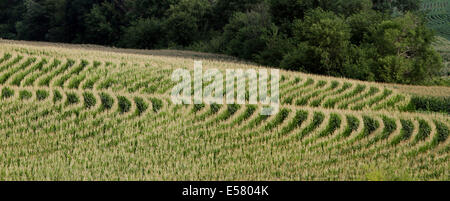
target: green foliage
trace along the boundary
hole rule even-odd
[[[99,94],[102,106],[102,109],[106,109],[107,110],[112,108],[114,103],[114,99],[108,94],[103,92]]]
[[[318,134],[318,137],[324,137],[331,134],[341,126],[341,119],[339,115],[334,113],[333,113],[331,114],[330,115],[330,119],[328,124],[326,128]]]
[[[194,104],[193,111],[195,113],[201,110],[205,107],[205,104]]]
[[[34,71],[35,70],[42,69],[43,65],[44,65],[48,62],[47,61],[46,59],[42,59],[41,61],[36,64],[32,67],[27,70],[22,72],[15,76],[15,77],[11,83],[12,84],[17,86],[21,86],[20,85],[25,76],[29,74],[29,73]]]
[[[79,102],[79,96],[78,98],[77,94],[69,92],[67,92],[66,95],[67,99],[66,101],[66,105],[70,105],[75,104]]]
[[[450,135],[450,131],[448,127],[443,123],[439,121],[434,121],[434,122],[436,126],[436,130],[437,134],[433,140],[432,142],[433,146],[434,146],[445,141],[448,137]]]
[[[279,135],[284,135],[292,131],[302,125],[302,123],[306,120],[308,116],[308,112],[302,110],[298,110],[295,115],[291,122],[289,122],[287,126],[282,129],[280,133],[279,131]]]
[[[410,181],[412,177],[405,172],[400,172],[399,173],[398,168],[380,168],[377,166],[372,166],[369,168],[365,168],[364,171],[367,172],[362,180],[373,181]]]
[[[60,68],[55,71],[50,75],[41,80],[40,81],[38,85],[41,86],[49,86],[50,82],[56,75],[61,73],[65,71],[71,67],[75,62],[75,61],[71,59],[67,59],[67,62]]]
[[[279,125],[286,119],[289,114],[290,110],[285,108],[283,108],[277,113],[275,119],[271,122],[267,124],[264,126],[264,130],[271,130],[275,128],[275,127]]]
[[[245,111],[243,116],[240,119],[239,117],[239,121],[247,120],[247,119],[251,117],[256,110],[256,106],[252,105],[248,105]]]
[[[53,102],[55,103],[61,100],[62,100],[63,97],[60,91],[56,90],[54,90],[53,93]]]
[[[434,75],[443,67],[442,60],[435,50],[433,50],[430,43],[433,39],[433,33],[419,22],[419,18],[410,13],[405,14],[405,15],[388,20],[384,20],[378,25],[371,38],[373,46],[377,49],[378,56],[375,68],[374,67],[375,79],[378,81],[406,83],[414,83],[421,82],[428,78],[427,76]]]
[[[346,137],[350,136],[351,133],[357,130],[360,122],[359,121],[356,117],[349,115],[346,116],[347,120],[347,126],[341,135],[342,137]]]
[[[332,99],[328,99],[324,104],[324,107],[329,108],[334,108],[337,103],[342,100],[345,99],[353,97],[358,94],[362,92],[365,88],[367,86],[363,85],[360,84],[356,86],[355,89],[350,92],[347,93]]]
[[[0,63],[2,63],[8,60],[12,57],[12,55],[8,53],[5,53],[1,59],[0,57]]]
[[[429,124],[424,120],[422,119],[420,119],[418,120],[419,124],[419,131],[414,140],[414,143],[425,140],[430,134],[431,132],[431,128]]]
[[[139,97],[135,97],[134,100],[134,101],[136,105],[137,110],[136,111],[137,114],[140,115],[145,112],[148,108],[148,104],[144,101],[144,99]]]
[[[424,111],[441,112],[450,113],[450,97],[434,97],[414,96],[412,97],[411,97],[410,101],[407,107],[407,110],[412,111]]]
[[[255,58],[258,53],[266,49],[266,37],[270,37],[276,34],[276,27],[270,20],[270,15],[267,7],[262,5],[255,10],[245,13],[237,13],[230,19],[230,23],[225,26],[222,36],[223,45],[219,51],[223,51],[228,54],[250,60]]]
[[[55,86],[58,86],[63,87],[65,82],[73,75],[78,75],[88,64],[88,62],[86,60],[82,60],[79,66],[76,67],[72,69],[70,73],[66,74],[60,78],[60,79],[55,82]],[[70,64],[70,66],[72,65],[74,64]]]
[[[307,135],[320,126],[320,125],[323,121],[325,117],[325,116],[323,113],[319,112],[314,112],[313,118],[311,123],[307,126],[299,133],[298,132],[297,136],[296,136],[298,140],[301,140]]]
[[[2,91],[1,95],[2,99],[6,99],[12,97],[14,94],[14,90],[11,89],[7,87],[4,87],[2,90]]]
[[[421,4],[419,0],[338,0],[334,1],[312,0],[175,0],[162,1],[152,0],[118,1],[87,0],[25,0],[0,4],[0,37],[29,40],[42,40],[75,43],[90,43],[131,48],[155,49],[176,48],[227,54],[263,65],[311,73],[345,77],[363,80],[412,84],[427,84],[439,73],[443,66],[441,57],[431,46],[434,34],[425,24],[426,20],[418,10]],[[444,25],[429,23],[432,28],[438,26],[441,34],[449,31]],[[53,76],[51,75],[41,80],[40,86],[47,86]],[[92,87],[92,80],[88,80],[86,87]],[[108,89],[107,82],[100,86]],[[433,13],[440,18],[445,15]],[[19,77],[15,83],[21,82]],[[77,85],[75,80],[71,86]]]
[[[44,40],[46,32],[41,30],[45,30],[49,29],[49,20],[47,14],[46,8],[42,5],[32,0],[25,0],[23,2],[25,9],[25,13],[23,13],[23,20],[16,23],[15,27],[17,32],[17,39],[36,40]]]
[[[157,113],[163,106],[163,101],[159,99],[155,98],[150,98],[150,100],[152,104],[152,108],[155,113]],[[195,106],[197,106],[196,104]]]
[[[125,25],[126,18],[124,18],[125,13],[120,8],[115,2],[103,2],[100,4],[94,4],[89,13],[84,16],[84,21],[86,29],[85,32],[85,40],[90,43],[103,44],[105,45],[112,44],[118,41],[122,33],[121,26]]]
[[[47,91],[43,90],[37,90],[36,93],[36,99],[39,101],[45,100],[49,95],[49,93]],[[58,96],[56,94],[54,98],[56,98],[57,100]],[[62,99],[62,96],[61,97]]]
[[[167,41],[166,34],[164,31],[164,25],[160,20],[156,19],[138,19],[137,21],[131,22],[131,25],[125,29],[124,34],[121,41],[121,46],[125,47],[134,48],[149,49],[162,48],[167,45]]]
[[[402,126],[402,128],[399,135],[396,137],[391,141],[391,145],[396,145],[402,141],[404,141],[410,138],[414,129],[414,126],[412,122],[413,121],[401,119],[400,121]]]
[[[27,67],[33,63],[34,61],[35,63],[36,58],[33,57],[28,59],[18,67],[10,69],[10,70],[0,76],[0,84],[5,84],[5,83],[12,75],[18,71]]]
[[[27,100],[31,98],[32,97],[32,93],[31,92],[26,90],[23,90],[19,92],[19,96],[20,100]]]
[[[390,118],[385,116],[382,116],[382,120],[384,125],[384,128],[381,134],[378,135],[371,139],[370,140],[366,146],[369,146],[380,140],[384,140],[388,138],[390,134],[394,132],[397,127],[395,120],[395,119]]]
[[[306,12],[304,20],[296,20],[294,23],[294,40],[297,45],[297,49],[293,52],[286,55],[281,63],[281,67],[287,69],[291,69],[320,74],[333,75],[340,75],[341,67],[345,60],[349,43],[350,33],[350,29],[343,19],[332,12],[323,11],[322,9],[317,9]]]
[[[107,79],[103,81],[103,82],[99,84],[98,88],[101,89],[106,89],[110,88],[110,87],[118,82],[116,79],[111,78],[107,78]],[[90,85],[85,85],[88,87],[92,86],[93,84],[92,82],[92,85],[88,84]]]
[[[210,109],[209,114],[215,114],[220,110],[221,106],[222,105],[214,103],[210,105]]]
[[[122,96],[118,96],[117,98],[118,102],[119,110],[120,113],[124,113],[128,112],[131,108],[131,103],[132,105],[131,101],[129,101],[126,97]]]
[[[358,138],[363,138],[368,136],[374,132],[379,126],[379,125],[378,121],[377,121],[372,118],[368,116],[363,116],[364,129],[360,135],[359,134]]]
[[[84,92],[83,95],[84,100],[84,104],[85,108],[90,108],[94,106],[95,106],[97,101],[95,97],[92,93],[88,92]]]
[[[166,21],[166,30],[167,35],[171,41],[177,45],[186,46],[191,45],[194,41],[199,39],[207,28],[208,24],[207,18],[212,14],[212,5],[205,0],[180,0],[180,2],[172,7],[168,11],[168,17]]]
[[[85,89],[93,89],[95,82],[96,82],[100,79],[97,75],[97,77],[91,78],[86,81],[83,85],[82,88]]]

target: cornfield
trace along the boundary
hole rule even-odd
[[[434,29],[442,36],[450,40],[450,2],[447,0],[425,0],[423,1],[422,2],[422,10],[426,12],[427,16],[425,17],[427,18],[429,27]]]
[[[285,71],[281,71],[280,90],[280,112],[271,116],[261,116],[259,112],[261,105],[175,105],[170,100],[170,91],[176,83],[171,81],[171,72],[178,67],[193,71],[194,59],[202,59],[205,68],[231,69],[263,68],[254,65],[211,55],[144,55],[131,52],[123,53],[98,49],[47,44],[0,41],[0,180],[449,180],[450,119],[447,113],[409,112],[405,110],[411,98],[410,94],[388,85]],[[449,89],[443,86],[440,91],[446,95]]]

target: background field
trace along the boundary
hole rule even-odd
[[[449,133],[450,119],[445,107],[439,112],[425,111],[432,106],[420,111],[410,107],[415,95],[438,96],[449,96],[449,87],[417,87],[366,82],[285,71],[281,71],[280,96],[282,104],[280,112],[273,116],[259,116],[260,105],[175,105],[170,102],[170,92],[175,83],[170,80],[173,69],[182,68],[192,70],[194,59],[202,59],[204,68],[261,68],[226,56],[178,51],[136,51],[89,46],[19,42],[0,40],[0,180],[235,180],[450,180],[449,158],[450,144]]]
[[[435,29],[438,33],[439,34],[448,40],[450,40],[450,2],[447,0],[423,0],[422,3],[422,10],[423,10],[428,13],[427,14],[428,24],[430,28]]]

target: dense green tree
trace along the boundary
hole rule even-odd
[[[124,4],[128,11],[127,14],[129,19],[148,18],[161,18],[165,16],[167,11],[171,6],[175,5],[180,1],[178,0],[124,0]]]
[[[249,11],[256,5],[264,1],[265,0],[215,0],[217,1],[212,1],[213,8],[213,12],[214,14],[211,19],[213,28],[216,30],[222,30],[222,29],[229,21],[234,15],[235,13],[242,12],[244,13]]]
[[[419,10],[421,1],[419,0],[372,0],[373,4],[373,8],[376,10],[386,12],[392,12],[396,10],[403,12],[410,11],[415,11]]]
[[[304,20],[296,20],[294,26],[294,39],[298,45],[298,49],[294,55],[289,55],[283,63],[282,67],[290,69],[298,69],[309,72],[331,75],[342,75],[341,68],[346,59],[349,46],[350,32],[350,28],[342,18],[329,11],[324,11],[320,8],[309,11],[306,14]],[[299,59],[295,59],[291,57],[299,57]],[[296,61],[293,63],[288,61]]]
[[[266,48],[266,42],[265,38],[272,33],[276,26],[271,22],[270,14],[267,6],[261,4],[251,11],[244,13],[236,13],[232,18],[229,23],[224,28],[224,32],[222,36],[223,42],[223,49],[226,53],[246,59],[254,59],[257,54],[262,51]]]
[[[104,44],[113,44],[118,41],[121,36],[121,27],[125,25],[124,18],[125,14],[123,10],[120,9],[121,4],[114,1],[110,3],[108,2],[104,2],[101,4],[97,4],[93,6],[89,13],[86,14],[84,19],[85,33],[84,40],[89,43]]]
[[[370,41],[377,50],[378,65],[373,70],[375,73],[377,81],[411,83],[423,80],[439,71],[442,67],[441,59],[436,52],[432,49],[431,44],[433,40],[433,33],[421,22],[419,18],[408,12],[407,14],[393,19],[385,20],[378,24],[374,30]]]
[[[351,29],[351,36],[350,40],[352,44],[359,45],[363,43],[365,39],[367,39],[372,32],[375,27],[374,25],[378,24],[384,19],[383,14],[380,13],[372,10],[369,10],[354,14],[348,17],[346,20]]]
[[[67,4],[66,0],[46,0],[45,5],[49,14],[49,28],[46,35],[46,40],[52,41],[55,42],[71,42],[71,39],[67,37],[66,33],[70,31],[66,29],[66,11],[65,13]]]
[[[336,6],[332,9],[336,12],[334,13],[339,13],[345,16],[349,16],[358,13],[370,11],[373,6],[373,4],[371,0],[336,0]]]
[[[167,11],[168,17],[166,21],[166,28],[168,36],[175,45],[188,46],[192,44],[194,40],[198,40],[207,35],[209,28],[209,20],[212,14],[212,5],[206,0],[181,0],[178,4],[174,5]]]
[[[11,39],[17,38],[16,35],[17,35],[16,28],[16,23],[22,20],[23,16],[23,12],[24,13],[26,9],[24,5],[22,0],[3,0],[1,1],[0,2],[0,38],[4,38]]]
[[[16,23],[17,39],[33,40],[45,40],[45,35],[49,25],[49,18],[46,12],[45,7],[38,2],[31,0],[25,0],[24,4],[26,9],[23,15],[23,20]]]
[[[123,47],[134,48],[150,49],[161,48],[167,47],[167,38],[164,29],[164,24],[160,20],[156,19],[139,19],[134,22],[128,27],[126,29],[123,37],[122,37],[120,45]]]

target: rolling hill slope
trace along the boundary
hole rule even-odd
[[[175,105],[170,100],[170,92],[175,83],[171,81],[171,73],[177,68],[193,69],[194,58],[202,58],[204,67],[224,70],[228,68],[260,68],[253,65],[233,61],[229,58],[182,52],[147,55],[130,52],[110,51],[95,48],[9,41],[0,41],[0,180],[178,180],[365,180],[369,179],[392,180],[449,180],[450,120],[448,114],[403,112],[411,98],[411,94],[391,85],[312,75],[281,70],[280,95],[281,104],[280,112],[272,116],[260,116],[258,105]],[[437,93],[450,94],[449,87],[440,87]]]
[[[450,40],[450,1],[446,0],[423,0],[422,3],[422,10],[423,10],[428,13],[427,14],[428,23],[429,27],[437,31],[437,33],[444,37],[448,40]]]

